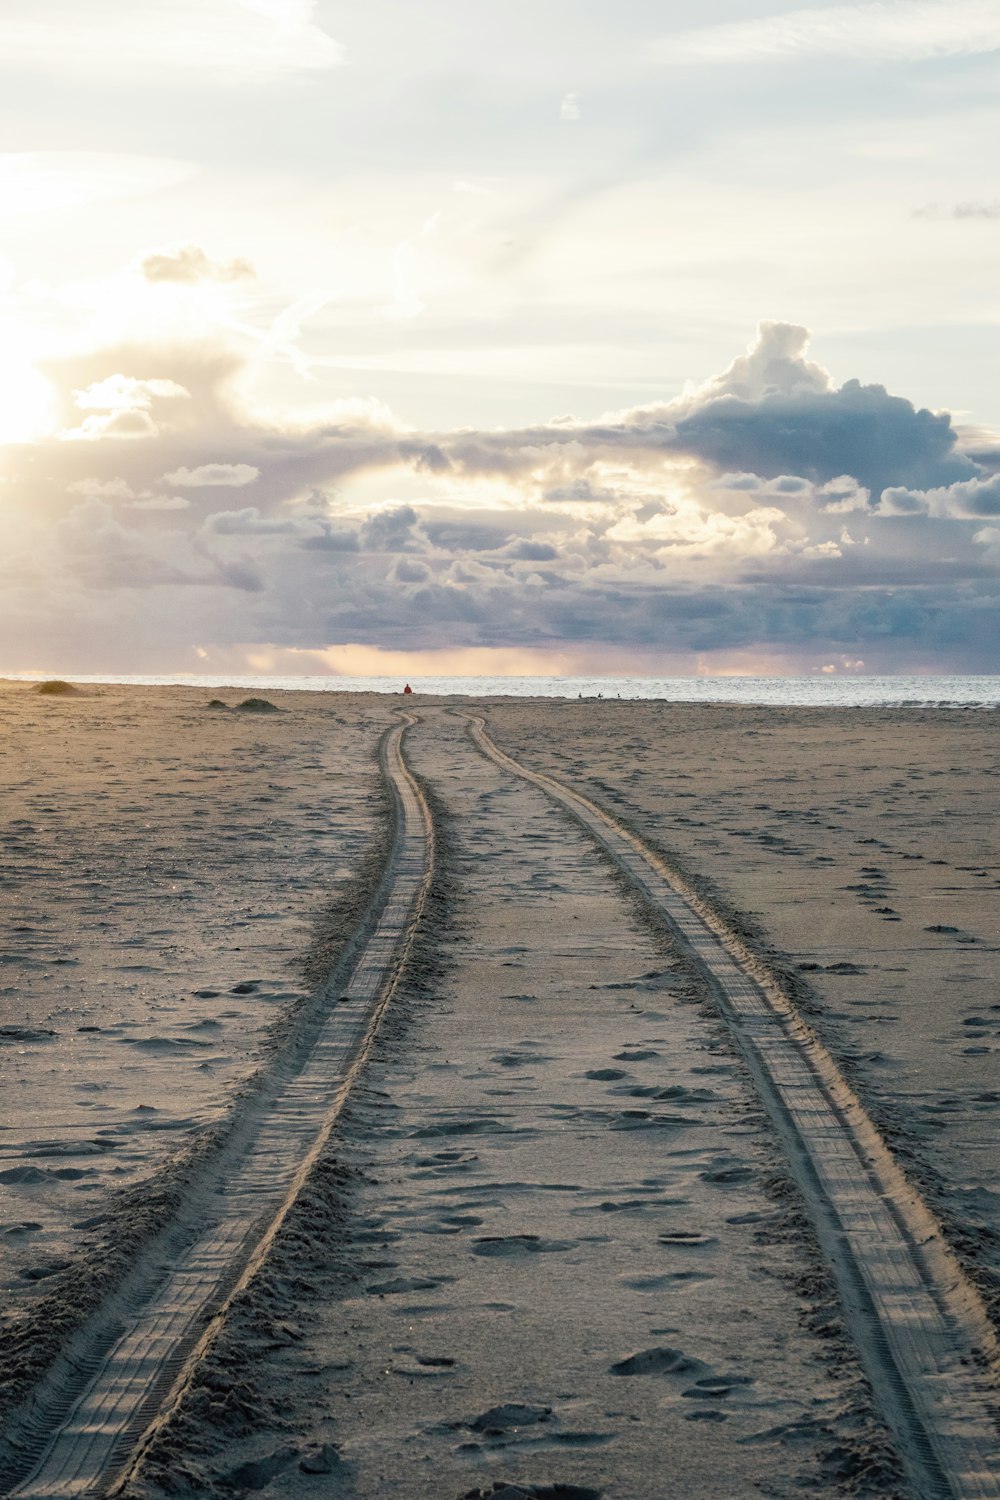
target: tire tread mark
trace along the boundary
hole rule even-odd
[[[936,1220],[906,1178],[832,1058],[761,961],[700,895],[635,833],[572,786],[523,765],[492,742],[481,717],[466,715],[474,744],[501,767],[543,789],[598,841],[697,962],[749,1066],[755,1085],[776,1126],[840,1288],[847,1321],[920,1500],[999,1500],[1000,1452],[996,1422],[998,1348],[985,1307],[945,1241]]]
[[[20,1500],[55,1500],[116,1494],[134,1473],[149,1442],[179,1402],[196,1365],[213,1343],[232,1300],[256,1275],[314,1165],[325,1148],[364,1065],[411,948],[415,926],[429,889],[433,864],[433,829],[428,806],[402,755],[402,738],[417,719],[408,714],[383,736],[378,758],[393,797],[396,833],[386,875],[359,931],[346,948],[347,964],[334,967],[337,990],[305,1055],[291,1060],[269,1100],[251,1103],[236,1144],[174,1263],[149,1272],[124,1315],[100,1328],[96,1345],[65,1361],[61,1377],[33,1403],[12,1446],[20,1457],[20,1472],[5,1493]]]

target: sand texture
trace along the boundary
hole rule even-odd
[[[393,802],[378,790],[377,745],[398,704],[391,699],[277,695],[278,714],[210,710],[201,692],[109,688],[40,700],[13,686],[1,693],[10,818],[3,845],[3,1251],[13,1325],[53,1286],[70,1286],[117,1185],[134,1205],[199,1141],[228,1131],[239,1147],[209,1163],[189,1157],[157,1243],[190,1293],[182,1231],[229,1194],[256,1196],[253,1140],[311,1164],[178,1385],[125,1480],[127,1496],[252,1494],[582,1500],[589,1497],[996,1494],[992,1430],[969,1449],[959,1380],[940,1397],[954,1437],[942,1478],[912,1451],[887,1392],[872,1392],[859,1351],[878,1333],[842,1303],[810,1205],[711,980],[591,833],[545,792],[471,740],[465,712],[480,713],[500,750],[582,792],[663,853],[777,979],[841,1066],[902,1167],[942,1219],[947,1246],[991,1305],[1000,1232],[995,1119],[997,1102],[995,714],[757,710],[653,704],[413,701],[404,754],[426,793],[434,832],[414,828],[413,875],[433,856],[433,888],[381,941],[378,921],[412,856],[386,842]],[[373,934],[385,974],[351,1020],[349,966],[365,960]],[[364,898],[324,932],[316,921],[353,877]],[[381,993],[389,1004],[370,1055],[347,1037],[363,1032]],[[86,1494],[83,1480],[42,1481],[23,1495]],[[995,1376],[974,1350],[967,1374],[978,1400]],[[349,1079],[328,1138],[309,1122],[328,1118],[337,1076]],[[987,1454],[962,1470],[961,1447]]]
[[[82,688],[71,696],[39,697],[21,684],[0,689],[0,781],[2,788],[0,979],[0,1212],[3,1216],[0,1273],[6,1317],[35,1295],[78,1247],[80,1233],[98,1229],[112,1191],[142,1181],[179,1147],[221,1119],[233,1094],[255,1065],[266,1033],[307,991],[303,968],[321,913],[347,880],[375,831],[375,749],[388,707],[372,700],[363,707],[304,694],[276,695],[284,713],[242,713],[210,708],[204,691]]]
[[[754,928],[795,983],[802,1006],[845,1067],[899,1157],[948,1222],[1000,1324],[1000,720],[994,711],[739,709],[727,707],[628,703],[566,703],[554,723],[530,706],[495,704],[488,715],[499,741],[528,763],[568,778],[660,846]]]

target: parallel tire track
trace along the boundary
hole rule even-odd
[[[470,733],[479,750],[511,773],[538,786],[588,830],[697,961],[750,1068],[757,1089],[774,1122],[840,1288],[847,1322],[921,1500],[996,1500],[1000,1495],[1000,1443],[997,1430],[998,1348],[984,1305],[944,1240],[936,1220],[895,1163],[891,1153],[830,1056],[768,972],[737,934],[640,838],[576,790],[543,773],[528,769],[493,744],[481,718],[469,717]]]
[[[171,1410],[216,1334],[232,1298],[253,1278],[326,1144],[370,1050],[380,1020],[399,979],[430,882],[434,847],[428,805],[403,760],[402,735],[416,720],[406,714],[405,722],[387,732],[380,748],[380,763],[395,804],[395,839],[383,883],[358,933],[331,975],[314,1029],[276,1072],[272,1087],[248,1101],[208,1182],[199,1185],[197,1216],[181,1236],[180,1249],[160,1247],[160,1264],[142,1268],[112,1314],[98,1318],[43,1388],[8,1443],[9,1495],[24,1500],[107,1495],[132,1471],[165,1412]]]

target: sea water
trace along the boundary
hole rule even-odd
[[[973,675],[905,676],[852,675],[840,677],[813,675],[801,677],[741,677],[731,676],[671,677],[413,676],[408,679],[415,695],[462,696],[477,699],[501,696],[584,699],[634,699],[755,705],[833,707],[1000,707],[1000,676]],[[285,690],[324,692],[369,692],[398,695],[405,687],[402,676],[282,676],[215,674],[179,674],[173,675],[75,675],[67,680],[83,683],[192,686],[213,689],[231,688],[251,694]],[[22,680],[36,680],[42,674],[34,674]]]

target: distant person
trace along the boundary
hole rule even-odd
[[[413,691],[409,683],[407,682],[403,690],[404,695],[412,694]]]

